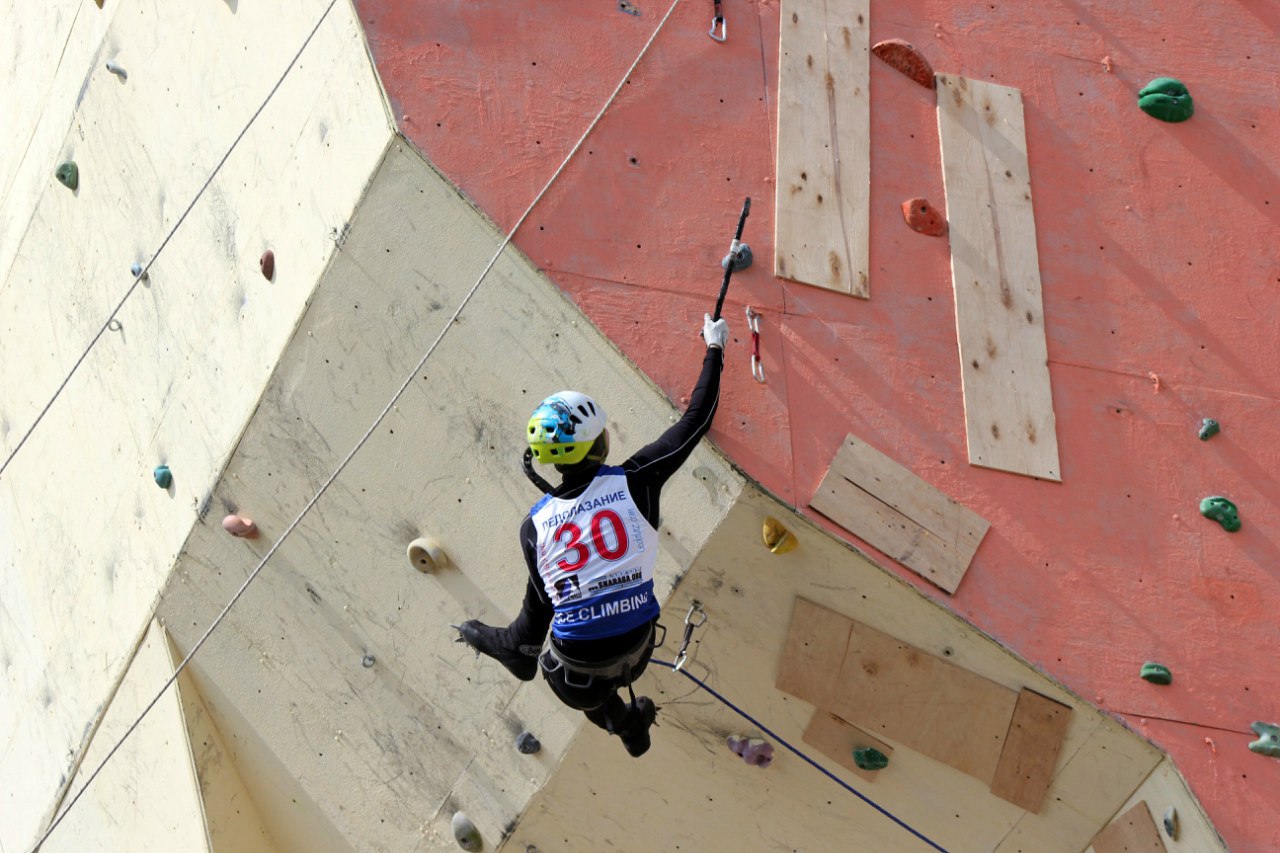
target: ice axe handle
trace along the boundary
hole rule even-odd
[[[733,267],[732,261],[726,268],[717,300],[712,320],[720,320],[723,305],[728,289]],[[731,254],[735,251],[743,233],[745,222],[750,212],[751,200],[748,196],[744,203],[731,248]]]

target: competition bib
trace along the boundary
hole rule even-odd
[[[552,635],[565,639],[589,639],[619,635],[657,618],[660,610],[653,593],[653,571],[657,555],[658,532],[643,518],[628,489],[623,469],[604,465],[583,494],[571,500],[545,496],[530,512],[537,531],[537,565],[541,580],[555,610]]]

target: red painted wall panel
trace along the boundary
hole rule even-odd
[[[935,68],[1023,90],[1063,484],[1048,483],[968,466],[947,243],[906,229],[898,205],[912,195],[943,202],[933,94],[872,60],[871,301],[862,301],[775,279],[770,269],[779,3],[727,0],[728,44],[707,39],[711,3],[683,2],[600,125],[515,238],[517,243],[676,402],[688,391],[700,317],[714,302],[722,256],[744,195],[755,200],[746,235],[758,264],[735,278],[726,313],[735,334],[715,440],[749,475],[804,509],[844,434],[852,431],[993,523],[958,594],[951,599],[904,571],[908,579],[1099,705],[1119,714],[1170,752],[1234,851],[1280,850],[1278,765],[1245,749],[1251,720],[1280,718],[1280,673],[1271,661],[1280,636],[1280,445],[1280,320],[1280,109],[1280,6],[1259,2],[991,2],[908,0],[872,4],[872,40],[902,37],[921,47]],[[668,4],[638,0],[639,18],[621,13],[615,3],[358,0],[376,62],[404,133],[501,228],[509,228],[557,167],[655,28]],[[1196,101],[1196,117],[1179,126],[1160,123],[1136,109],[1136,89],[1161,74],[1186,81]],[[1219,492],[1240,504],[1245,529],[1232,536],[1197,514],[1198,499]],[[752,381],[743,308],[759,310],[767,385]],[[1138,668],[1149,658],[1171,665],[1175,684],[1162,690],[1138,679]],[[1205,415],[1221,420],[1223,434],[1201,443],[1195,431]]]

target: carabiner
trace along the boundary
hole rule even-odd
[[[752,306],[746,306],[747,325],[752,337],[752,347],[751,364],[753,377],[758,383],[765,384],[766,380],[760,353],[759,314],[753,311]]]
[[[714,40],[723,44],[727,39],[727,25],[722,10],[721,0],[715,0],[714,7],[714,15],[711,27],[707,34]],[[719,28],[719,34],[716,33]]]
[[[686,663],[688,649],[694,630],[706,622],[707,615],[702,606],[701,602],[695,599],[691,604],[685,618],[684,632],[679,650],[675,658],[673,670],[679,672]],[[694,619],[695,614],[699,617],[695,623]]]

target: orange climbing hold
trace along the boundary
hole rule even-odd
[[[947,221],[942,215],[926,198],[913,198],[902,203],[902,212],[905,220],[909,227],[918,232],[930,236],[943,236],[947,231]]]
[[[890,39],[875,44],[872,48],[872,52],[883,61],[926,88],[935,89],[934,73],[930,64],[920,51],[911,44],[901,39]]]

